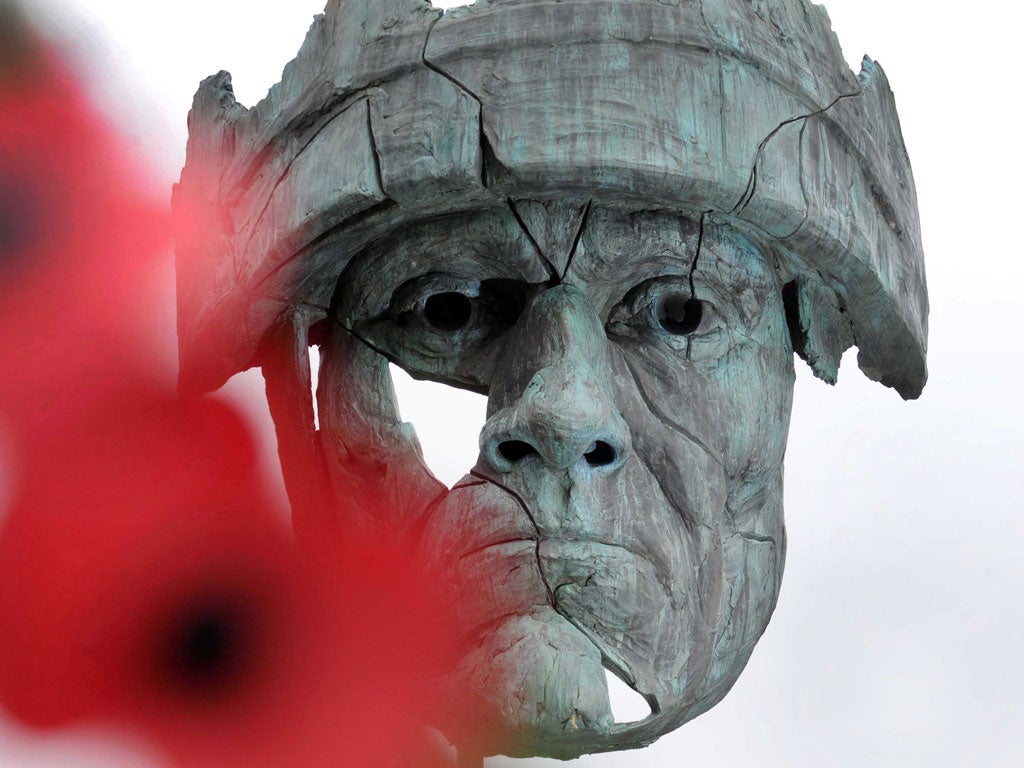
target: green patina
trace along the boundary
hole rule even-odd
[[[443,14],[423,0],[331,0],[277,86],[250,110],[235,102],[226,72],[203,82],[190,117],[188,159],[173,201],[188,226],[178,243],[181,385],[188,390],[212,391],[240,369],[263,367],[299,538],[342,534],[349,525],[417,539],[426,557],[445,566],[468,650],[451,671],[452,711],[437,714],[437,726],[470,718],[479,726],[459,744],[464,753],[561,756],[643,746],[716,704],[735,682],[775,608],[785,551],[781,480],[797,352],[821,378],[834,384],[843,352],[856,345],[863,371],[908,398],[919,396],[926,379],[927,298],[914,184],[886,76],[872,60],[850,73],[823,9],[803,0],[487,0]],[[488,394],[479,461],[463,483],[447,490],[424,468],[413,429],[399,420],[387,367],[391,361],[416,376]],[[604,672],[616,674],[650,703],[652,715],[635,723],[613,721]],[[319,429],[314,425],[308,349],[320,346]],[[364,509],[343,508],[338,489],[356,487],[380,503]]]

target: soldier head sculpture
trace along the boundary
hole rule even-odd
[[[842,353],[856,344],[863,372],[911,399],[924,384],[927,304],[915,190],[890,91],[881,68],[866,59],[859,77],[849,72],[823,9],[803,0],[492,0],[442,14],[423,0],[331,0],[277,86],[251,110],[236,104],[226,72],[204,81],[190,113],[188,159],[174,198],[183,225],[178,247],[181,385],[192,391],[212,391],[238,370],[262,366],[298,536],[310,545],[357,528],[416,538],[426,555],[445,564],[468,647],[452,671],[454,709],[480,724],[474,751],[560,757],[642,746],[715,705],[733,685],[775,608],[784,558],[782,472],[797,352],[826,381],[834,382]],[[413,374],[489,396],[476,468],[449,492],[425,470],[413,431],[397,417],[387,363]],[[638,723],[613,722],[604,671],[611,670],[649,702],[652,715]],[[315,425],[308,350],[321,347]]]

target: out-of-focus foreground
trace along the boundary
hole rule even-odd
[[[435,706],[430,679],[449,651],[441,597],[431,589],[434,580],[399,547],[368,538],[297,549],[259,462],[254,440],[242,415],[227,402],[175,395],[164,340],[149,317],[160,275],[166,274],[170,234],[166,199],[153,198],[145,167],[90,102],[72,64],[32,28],[16,5],[0,2],[0,415],[0,703],[4,717],[45,736],[88,726],[141,745],[159,765],[208,766],[446,765],[452,758],[448,746],[421,723]]]

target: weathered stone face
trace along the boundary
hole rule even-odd
[[[566,756],[645,745],[715,704],[739,675],[776,602],[783,559],[782,463],[790,410],[795,351],[823,381],[835,383],[844,352],[856,345],[861,370],[910,399],[925,385],[928,305],[915,188],[888,79],[870,58],[856,75],[849,70],[823,8],[805,0],[485,0],[445,14],[424,0],[330,0],[278,84],[252,109],[236,103],[227,72],[204,80],[191,111],[188,159],[173,200],[178,214],[180,382],[185,391],[211,391],[248,366],[263,368],[298,539],[310,546],[366,528],[386,537],[418,539],[423,553],[445,565],[468,648],[453,670],[452,717],[478,725],[476,742],[458,732],[466,752]],[[489,395],[479,461],[469,477],[449,492],[425,468],[412,427],[402,422],[390,387],[389,360],[416,375]],[[610,669],[648,699],[653,714],[639,723],[612,723],[604,672]],[[320,349],[317,424],[311,394],[309,346]]]
[[[498,743],[483,744],[484,751],[565,756],[643,744],[708,708],[729,690],[774,608],[783,563],[782,462],[791,402],[793,366],[779,279],[765,247],[726,223],[668,212],[630,212],[604,206],[521,202],[479,213],[426,222],[373,245],[358,259],[339,287],[339,322],[412,373],[490,394],[478,465],[428,516],[423,549],[448,566],[470,650],[455,672],[464,691],[467,678],[477,698],[459,703]],[[611,669],[649,701],[653,715],[641,724],[613,724],[604,669]]]

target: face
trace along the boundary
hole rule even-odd
[[[451,715],[479,723],[479,752],[574,757],[587,752],[642,746],[712,706],[729,690],[766,625],[776,601],[783,560],[782,469],[794,374],[780,283],[768,248],[720,218],[691,218],[675,212],[625,210],[609,206],[523,202],[426,222],[371,245],[344,275],[335,302],[336,321],[414,375],[485,393],[489,398],[478,463],[464,480],[430,507],[422,534],[423,550],[446,567],[467,647],[453,672],[462,692]],[[610,670],[647,699],[653,713],[638,723],[613,722],[604,671]]]

